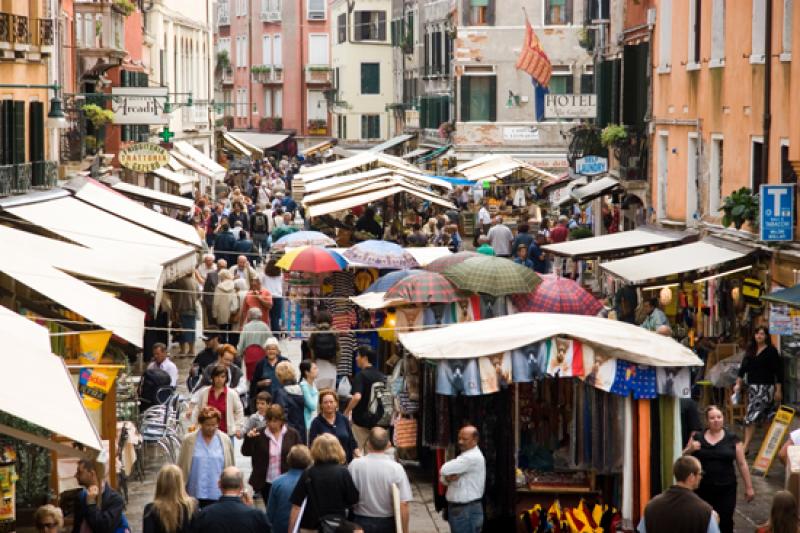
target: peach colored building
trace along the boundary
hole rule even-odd
[[[230,67],[221,71],[222,98],[227,125],[235,130],[278,131],[293,131],[299,136],[329,136],[329,118],[324,92],[331,87],[332,71],[330,64],[330,16],[328,0],[228,0],[217,5],[217,52],[226,51],[230,61]]]

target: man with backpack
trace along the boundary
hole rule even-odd
[[[367,346],[359,346],[356,353],[355,362],[360,371],[355,377],[352,387],[352,397],[344,412],[345,417],[352,417],[352,428],[358,447],[363,448],[369,436],[370,430],[376,426],[388,427],[391,417],[391,402],[390,393],[386,383],[386,376],[373,366],[376,356],[374,350]]]
[[[271,214],[267,212],[265,205],[259,205],[256,211],[250,218],[250,226],[252,234],[252,239],[256,249],[260,255],[265,255],[267,246],[267,239],[273,228],[274,223]]]

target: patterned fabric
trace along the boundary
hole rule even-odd
[[[354,333],[347,331],[349,332],[344,332],[339,335],[340,355],[337,364],[337,376],[349,376],[353,374],[353,359],[355,350],[357,346],[356,338]]]
[[[428,264],[425,268],[428,271],[441,273],[447,268],[453,265],[459,264],[468,259],[474,257],[480,257],[480,254],[470,251],[464,251],[442,257],[441,257]]]
[[[750,384],[748,387],[748,401],[744,423],[747,425],[767,420],[775,416],[776,408],[773,401],[774,389],[774,385],[758,384]]]
[[[384,299],[389,300],[401,300],[406,303],[413,304],[444,303],[456,302],[460,297],[455,288],[445,277],[440,274],[432,272],[422,272],[408,276],[394,284],[385,294]]]
[[[390,272],[382,276],[368,287],[364,292],[366,293],[375,292],[385,292],[394,286],[398,282],[411,275],[424,272],[423,270],[415,269],[404,269],[406,270],[401,270]]]
[[[572,314],[592,316],[596,315],[603,309],[603,305],[600,301],[574,281],[570,279],[546,274],[534,292],[527,294],[516,294],[511,297],[514,306],[521,312],[542,312]]]
[[[453,283],[459,289],[471,292],[484,293],[496,296],[519,293],[531,293],[541,282],[541,278],[530,269],[516,264],[508,259],[486,256],[470,258],[459,264],[448,267],[443,271],[443,275]]]
[[[656,373],[654,368],[638,365],[624,361],[618,359],[617,363],[615,379],[610,392],[623,396],[627,396],[632,392],[635,399],[652,399],[657,397],[656,386]]]

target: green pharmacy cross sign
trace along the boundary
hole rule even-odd
[[[175,136],[175,133],[170,131],[170,129],[166,126],[165,126],[162,132],[161,132],[157,135],[162,139],[164,143],[170,143],[171,138]]]

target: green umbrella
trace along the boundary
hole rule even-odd
[[[285,225],[274,229],[271,235],[273,243],[275,243],[281,238],[287,235],[299,231],[296,227]]]
[[[458,264],[453,265],[443,270],[443,275],[461,290],[478,293],[485,293],[495,296],[510,294],[528,293],[534,290],[542,280],[532,269],[517,264],[509,259],[489,256],[470,258]]]

